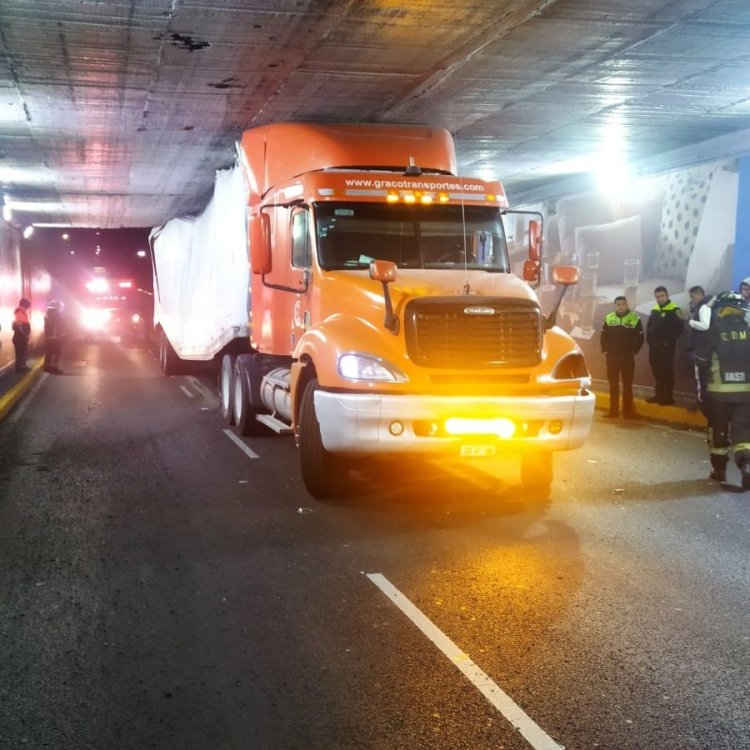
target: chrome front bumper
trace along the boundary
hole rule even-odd
[[[335,393],[317,390],[314,402],[324,447],[330,452],[356,454],[388,454],[457,452],[462,444],[494,444],[500,451],[505,444],[509,450],[539,450],[556,451],[573,449],[581,446],[589,434],[594,415],[595,395],[585,390],[573,396],[520,397],[453,397],[386,395]],[[456,436],[441,434],[418,434],[425,423],[443,425],[447,417],[475,417],[479,415],[484,419],[507,418],[519,425],[533,425],[529,432],[509,439],[498,438],[493,435]],[[397,422],[403,428],[401,434],[395,435],[391,425]]]

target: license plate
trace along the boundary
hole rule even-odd
[[[463,457],[485,457],[494,456],[496,451],[496,446],[492,445],[462,445],[460,448],[460,455]]]

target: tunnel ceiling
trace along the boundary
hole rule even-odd
[[[317,0],[1,0],[0,5],[0,183],[18,226],[34,222],[100,228],[155,226],[178,214],[201,211],[210,193],[215,170],[233,163],[235,142],[244,128],[285,120],[427,123],[447,127],[456,137],[460,172],[503,180],[512,203],[571,189],[608,156],[617,155],[644,171],[750,152],[750,2],[746,0]]]

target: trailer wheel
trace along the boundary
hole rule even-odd
[[[221,361],[221,366],[219,374],[219,392],[222,416],[226,424],[230,425],[234,425],[234,414],[232,401],[234,388],[234,358],[229,354],[224,354]]]
[[[243,436],[255,436],[264,433],[264,426],[256,418],[256,412],[251,405],[248,378],[242,358],[235,359],[233,370],[232,403],[233,418],[237,433]]]
[[[521,482],[524,488],[532,493],[537,497],[545,499],[548,497],[553,479],[553,453],[549,451],[539,451],[522,455],[521,460]]]
[[[181,361],[168,339],[164,331],[161,331],[159,341],[159,358],[161,370],[165,375],[170,376],[180,374],[181,370]]]
[[[312,379],[307,385],[303,394],[299,414],[298,437],[302,478],[309,493],[317,499],[335,498],[342,495],[346,486],[347,472],[347,462],[325,450],[322,442],[319,423],[314,409],[314,394],[318,387],[318,379]]]

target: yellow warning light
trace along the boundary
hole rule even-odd
[[[434,199],[432,195],[430,194],[425,194],[421,196],[421,200],[422,204],[432,204]]]
[[[491,194],[489,194],[485,197],[489,201],[495,201],[495,196]]]
[[[505,439],[510,438],[515,434],[515,425],[512,420],[506,418],[484,419],[456,418],[448,418],[445,423],[445,431],[452,435],[489,434]]]
[[[416,198],[415,194],[407,193],[403,195],[403,199],[405,203],[411,204],[416,202]]]
[[[399,199],[397,194],[393,193],[388,193],[386,198],[387,202],[392,203],[398,202]]]
[[[448,194],[444,193],[440,193],[439,196],[439,202],[444,203],[445,203],[449,202],[450,198]]]

